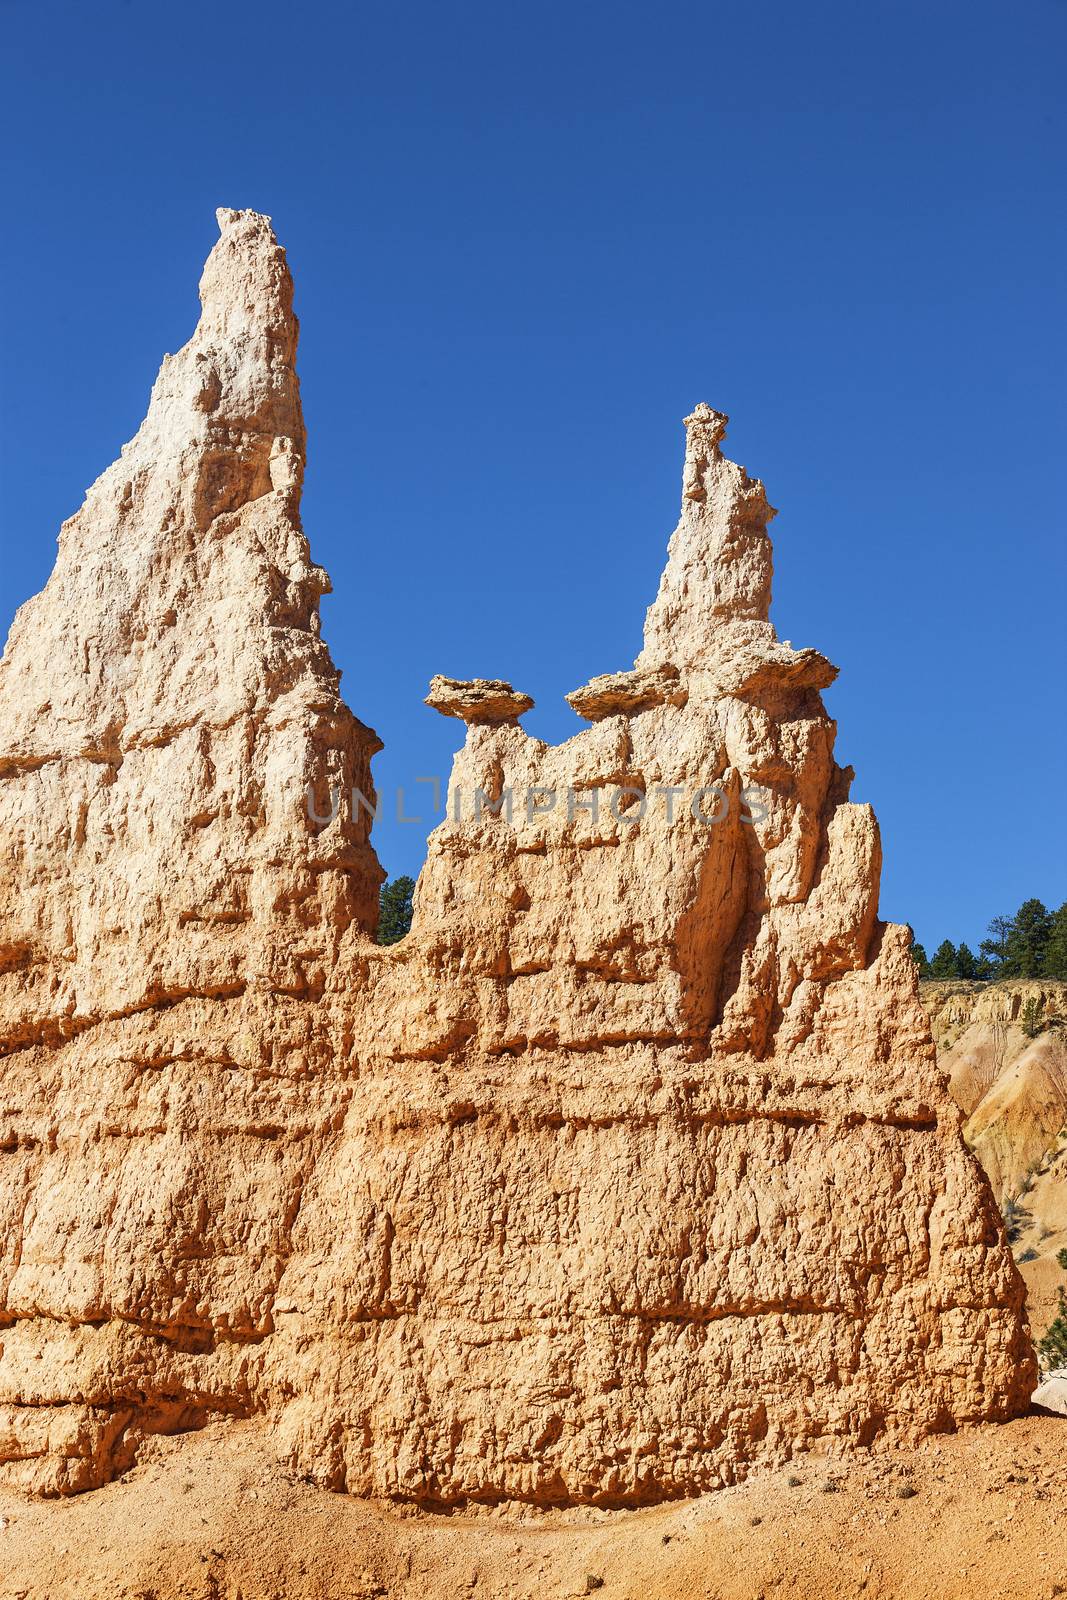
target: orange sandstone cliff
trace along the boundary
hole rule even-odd
[[[1035,1378],[1018,1279],[984,1175],[965,1146],[920,1003],[906,930],[878,922],[879,838],[871,808],[851,802],[820,693],[836,674],[823,656],[779,642],[769,621],[771,550],[764,488],[721,453],[726,418],[700,405],[688,420],[681,516],[635,670],[599,677],[569,697],[589,726],[556,748],[522,731],[529,700],[506,684],[435,679],[429,703],[469,725],[417,894],[413,931],[395,948],[372,942],[380,870],[368,839],[369,760],[379,742],[345,707],[317,620],[327,576],[312,563],[298,514],[303,448],[290,273],[265,217],[223,210],[193,340],[163,365],[143,427],[65,525],[50,583],[18,613],[0,669],[0,1250],[0,1474],[44,1494],[95,1487],[134,1461],[143,1438],[227,1415],[264,1417],[280,1456],[325,1486],[432,1507],[482,1500],[632,1505],[697,1493],[813,1446],[919,1436],[1024,1411]]]

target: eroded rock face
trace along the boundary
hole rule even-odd
[[[435,682],[430,702],[470,723],[402,944],[371,942],[378,869],[364,831],[373,736],[344,708],[316,620],[325,575],[311,565],[296,513],[302,448],[289,277],[265,218],[223,212],[196,336],[162,371],[144,427],[67,527],[48,588],[19,613],[0,674],[4,873],[19,892],[2,915],[3,1245],[0,1455],[17,1481],[50,1492],[90,1487],[123,1468],[143,1435],[225,1412],[266,1414],[285,1458],[329,1486],[434,1505],[505,1499],[630,1504],[696,1493],[812,1445],[921,1433],[1025,1410],[1034,1375],[1017,1278],[985,1180],[964,1145],[919,1003],[906,930],[878,922],[879,841],[870,807],[850,804],[819,692],[836,670],[816,652],[779,644],[769,621],[771,555],[764,490],[720,452],[726,419],[702,406],[689,418],[681,519],[635,673],[606,675],[570,698],[594,724],[557,748],[526,735],[509,684]],[[339,807],[307,807],[307,791],[340,793]]]

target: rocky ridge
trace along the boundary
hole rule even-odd
[[[367,836],[373,734],[346,709],[317,622],[326,575],[312,564],[297,512],[303,455],[290,275],[266,218],[227,210],[201,285],[203,316],[189,346],[164,362],[143,428],[65,526],[53,578],[18,614],[0,670],[0,858],[10,893],[1,920],[0,1462],[10,1482],[48,1494],[98,1486],[134,1460],[147,1437],[224,1416],[265,1416],[283,1459],[324,1486],[436,1508],[474,1502],[630,1506],[696,1494],[808,1449],[905,1439],[1024,1411],[1034,1379],[1019,1282],[985,1178],[963,1142],[919,1000],[907,931],[878,921],[880,838],[871,808],[851,803],[820,692],[836,673],[824,656],[779,642],[769,620],[771,552],[764,487],[721,453],[727,418],[700,405],[688,419],[682,510],[634,674],[606,674],[571,697],[593,725],[552,748],[518,726],[526,698],[496,680],[435,680],[430,703],[470,724],[418,887],[412,933],[389,949],[372,942],[379,869]]]

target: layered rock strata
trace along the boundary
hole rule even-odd
[[[284,1457],[325,1485],[432,1506],[499,1500],[626,1505],[697,1493],[818,1443],[836,1447],[1008,1417],[1025,1408],[1034,1375],[1018,1280],[986,1182],[963,1142],[920,1005],[906,931],[877,920],[880,844],[871,808],[851,803],[820,692],[836,673],[822,655],[778,642],[769,620],[771,553],[764,488],[721,453],[726,418],[702,406],[688,419],[682,512],[635,672],[606,674],[569,698],[592,725],[556,748],[528,735],[517,720],[532,702],[498,680],[434,680],[429,703],[469,723],[403,942],[383,949],[372,938],[379,869],[366,836],[369,759],[378,741],[342,704],[315,609],[327,579],[310,561],[297,513],[302,448],[289,273],[265,218],[224,211],[193,341],[164,365],[144,427],[66,527],[50,585],[18,615],[0,673],[2,864],[12,892],[0,926],[3,1109],[0,1454],[16,1482],[50,1493],[93,1486],[133,1460],[142,1436],[224,1413],[265,1415]]]

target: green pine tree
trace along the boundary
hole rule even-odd
[[[1044,953],[1042,976],[1056,979],[1067,980],[1067,901],[1052,915],[1049,934]]]
[[[973,980],[979,976],[977,959],[964,941],[958,948],[956,952],[956,977],[967,980]]]
[[[980,942],[980,951],[985,963],[987,976],[994,978],[1014,975],[1009,969],[1009,959],[1008,944],[1013,925],[1013,919],[998,915],[993,917],[988,926],[988,937]]]
[[[946,938],[938,948],[929,964],[929,977],[939,979],[956,977],[957,955],[956,947]]]
[[[924,946],[913,940],[910,949],[911,956],[915,963],[920,978],[929,978],[929,961]]]
[[[383,884],[380,893],[377,941],[379,945],[390,945],[398,942],[408,933],[412,921],[415,880],[408,876],[401,876]]]
[[[1052,916],[1040,900],[1032,898],[1024,902],[1013,920],[1007,941],[1007,958],[1012,967],[1012,976],[1030,978],[1042,975],[1046,950],[1052,930]]]

